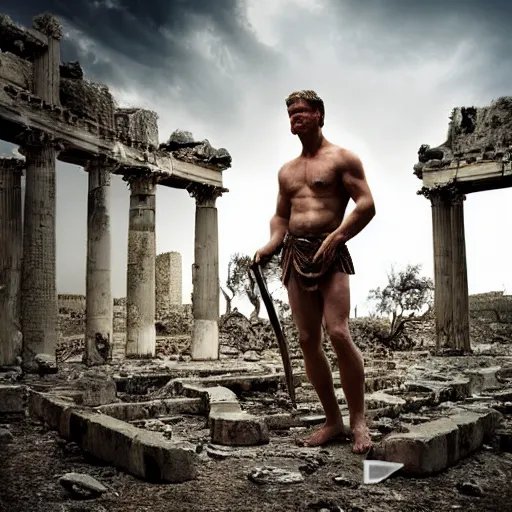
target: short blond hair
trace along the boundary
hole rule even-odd
[[[286,99],[286,104],[287,108],[289,107],[298,100],[304,100],[308,102],[312,107],[318,109],[321,115],[321,122],[320,126],[324,126],[325,113],[325,109],[323,101],[314,90],[300,90],[291,93]]]

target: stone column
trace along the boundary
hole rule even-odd
[[[27,371],[33,371],[38,367],[34,359],[37,354],[44,354],[55,357],[55,347],[58,325],[58,307],[56,287],[56,235],[55,231],[56,213],[56,164],[57,148],[52,137],[44,133],[29,132],[20,145],[26,157],[26,180],[24,218],[23,251],[21,278],[21,322],[23,338],[23,365]],[[49,14],[43,14],[34,18],[34,27],[48,37],[48,48],[40,55],[36,56],[33,66],[33,93],[49,104],[59,105],[59,83],[60,49],[59,42],[62,36],[62,29],[58,20]]]
[[[20,295],[21,262],[22,252],[22,218],[21,177],[26,164],[23,160],[16,158],[0,158],[0,365],[15,365],[17,357],[21,356]]]
[[[438,192],[431,192],[430,196],[432,207],[434,259],[435,293],[436,339],[437,349],[449,347],[454,347],[453,334],[453,275],[452,252],[451,205],[445,194]]]
[[[87,249],[86,290],[86,337],[84,361],[88,366],[104,364],[111,360],[113,339],[113,302],[111,288],[111,243],[109,201],[110,177],[110,170],[105,164],[98,161],[91,161],[84,169],[88,172]]]
[[[464,207],[463,202],[466,197],[460,194],[455,194],[452,200],[451,225],[452,241],[452,261],[453,283],[453,328],[454,346],[466,352],[470,352],[469,321],[469,303],[467,269],[465,239],[464,214]]]
[[[215,206],[216,200],[224,190],[216,187],[196,184],[188,186],[189,193],[196,199],[195,230],[195,260],[192,268],[193,290],[193,305],[194,327],[192,340],[191,355],[193,360],[211,360],[219,358],[219,337],[218,328],[220,291],[219,286],[218,223],[217,210]]]
[[[155,298],[155,276],[156,246],[155,231],[156,179],[150,176],[137,177],[133,176],[124,178],[131,184],[128,242],[127,291],[126,346],[126,356],[134,358],[155,357],[156,341],[155,316],[156,303]]]

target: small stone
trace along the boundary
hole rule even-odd
[[[14,439],[13,435],[9,429],[4,427],[0,427],[0,445],[3,444],[7,444],[12,443]]]
[[[466,495],[476,497],[480,497],[484,494],[482,489],[474,480],[470,480],[466,482],[459,482],[456,487],[459,492]]]
[[[252,350],[245,352],[244,356],[244,360],[248,362],[257,362],[261,359],[260,358],[256,352]]]
[[[220,354],[222,354],[228,356],[236,356],[239,354],[239,350],[233,347],[228,346],[224,345],[221,345],[220,350]]]
[[[90,475],[79,473],[67,473],[59,479],[62,486],[69,492],[77,495],[81,497],[92,498],[98,497],[107,491],[107,488]]]
[[[249,480],[261,485],[264,484],[294,484],[303,482],[304,478],[301,472],[282,469],[276,467],[266,466],[264,467],[258,467],[252,470],[248,475]]]
[[[47,374],[53,374],[58,372],[58,369],[55,357],[51,355],[47,354],[37,354],[34,359],[34,361],[38,367],[38,373],[42,375]]]
[[[360,485],[359,482],[350,479],[342,475],[338,476],[334,476],[333,478],[333,482],[340,486],[349,488],[353,489],[357,489]]]

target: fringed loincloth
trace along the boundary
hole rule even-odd
[[[305,237],[299,237],[288,233],[285,238],[283,245],[283,250],[281,258],[282,278],[282,283],[286,286],[292,272],[294,272],[300,287],[306,291],[313,291],[318,289],[319,285],[326,281],[332,273],[337,271],[351,275],[355,273],[353,263],[349,251],[345,244],[338,244],[334,250],[330,254],[324,253],[317,262],[313,263],[313,259],[316,253],[327,236]]]

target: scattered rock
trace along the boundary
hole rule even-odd
[[[67,473],[60,478],[59,480],[62,486],[70,493],[82,498],[95,498],[100,496],[107,491],[107,488],[90,475],[79,473]]]
[[[344,509],[336,503],[330,500],[320,500],[320,501],[307,505],[307,510],[311,510],[319,512],[344,512]]]
[[[351,489],[355,489],[359,488],[360,484],[360,483],[354,480],[352,480],[342,475],[338,475],[340,476],[334,476],[333,478],[333,482],[342,487],[351,488]]]
[[[269,432],[266,424],[264,420],[248,414],[244,412],[227,412],[210,415],[210,430],[212,442],[217,444],[235,446],[248,446],[261,444],[265,444],[269,442]]]
[[[37,354],[34,359],[37,366],[37,371],[40,375],[53,374],[57,373],[58,369],[55,357],[51,355],[47,354]]]
[[[304,477],[299,471],[293,471],[275,467],[266,466],[264,467],[258,467],[254,469],[249,473],[248,478],[253,482],[261,485],[264,484],[294,484],[304,482]]]
[[[482,488],[474,480],[470,480],[466,482],[459,482],[456,487],[459,492],[466,495],[476,497],[480,497],[484,495]]]
[[[5,427],[0,427],[0,445],[4,444],[8,444],[12,442],[13,442],[14,438],[13,435],[9,429]]]
[[[257,362],[261,359],[260,358],[256,352],[251,350],[244,353],[244,360],[248,362]]]

